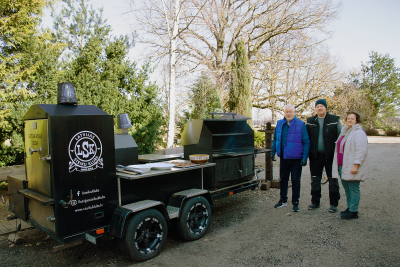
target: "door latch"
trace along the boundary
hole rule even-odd
[[[33,149],[31,146],[29,149],[29,154],[32,155],[33,155],[34,152],[41,152],[41,147],[37,149]]]
[[[47,156],[40,158],[38,158],[44,161],[50,162],[51,160],[51,155],[47,155]]]

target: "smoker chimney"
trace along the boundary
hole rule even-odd
[[[132,127],[132,125],[129,118],[127,113],[117,114],[117,122],[118,134],[128,134],[128,129]]]
[[[74,88],[74,85],[71,83],[67,82],[65,83],[60,83],[59,82],[58,87],[57,104],[69,105],[73,105],[77,104],[77,100]]]

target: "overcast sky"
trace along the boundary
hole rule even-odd
[[[361,61],[365,63],[368,59],[369,52],[373,50],[381,54],[387,54],[396,59],[396,66],[400,68],[400,32],[399,28],[400,22],[400,0],[345,0],[343,3],[340,18],[331,25],[333,35],[331,39],[327,42],[330,47],[331,54],[341,57],[344,66],[350,69],[360,67]]]

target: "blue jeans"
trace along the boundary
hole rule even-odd
[[[351,212],[358,212],[358,210],[360,199],[360,181],[346,181],[342,179],[341,180],[342,184],[346,194],[347,204],[347,206]],[[338,169],[340,177],[342,176],[342,167],[338,165]]]
[[[301,159],[282,159],[281,157],[280,162],[280,200],[283,202],[287,202],[288,186],[289,176],[291,176],[292,188],[292,205],[298,205],[300,196],[301,174],[302,170]]]

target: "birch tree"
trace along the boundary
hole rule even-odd
[[[158,63],[162,62],[168,56],[169,75],[168,80],[168,112],[169,116],[168,131],[167,147],[172,147],[174,142],[175,133],[176,101],[176,85],[178,46],[178,42],[179,34],[190,24],[190,20],[185,17],[183,25],[181,23],[182,15],[185,11],[185,6],[186,0],[156,0],[152,1],[143,1],[139,7],[132,10],[136,20],[135,25],[139,26],[139,41],[147,45],[149,50],[149,55]]]

